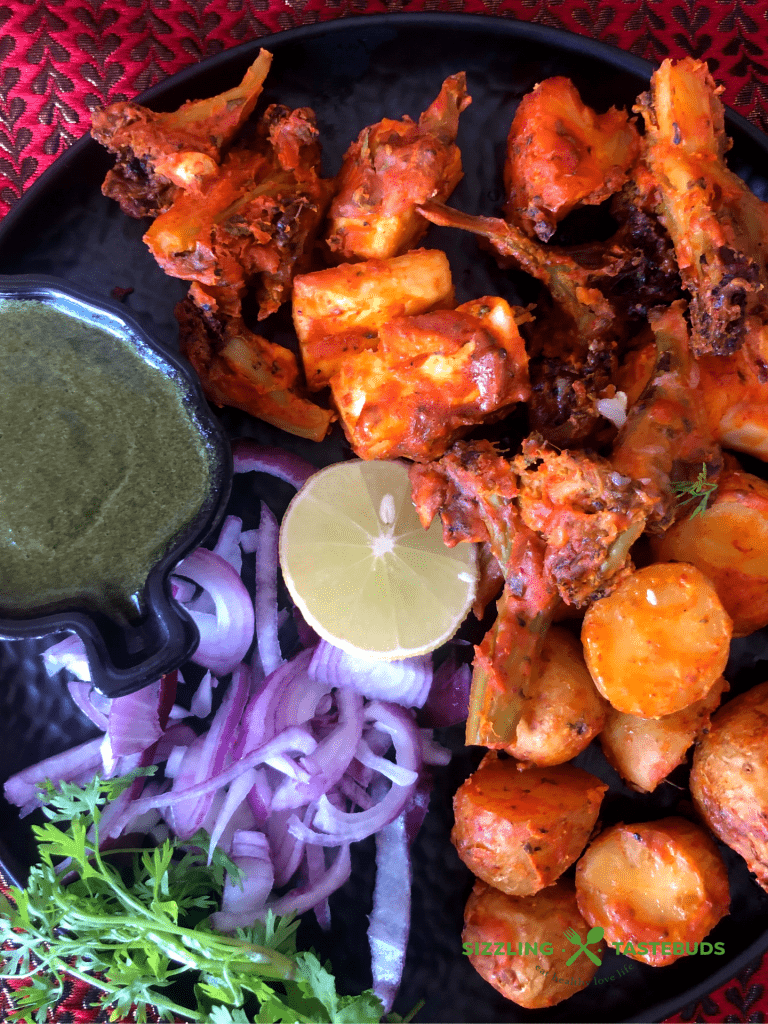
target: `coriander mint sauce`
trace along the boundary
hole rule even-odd
[[[194,519],[205,501],[211,481],[211,457],[173,379],[146,361],[126,340],[38,300],[1,299],[0,304],[0,612],[11,616],[80,604],[123,620],[136,619],[142,609],[139,595],[153,564],[164,554],[173,538]]]

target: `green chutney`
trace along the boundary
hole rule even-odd
[[[76,605],[98,610],[121,620],[134,619],[142,612],[141,592],[149,572],[175,538],[196,517],[208,496],[212,475],[212,455],[185,405],[181,387],[163,370],[148,363],[128,340],[36,299],[4,299],[0,301],[0,613],[12,617]]]

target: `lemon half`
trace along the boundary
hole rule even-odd
[[[444,545],[439,517],[425,531],[412,504],[407,465],[401,462],[353,460],[332,465],[314,474],[294,497],[282,520],[279,548],[281,569],[287,588],[309,625],[323,638],[353,654],[390,660],[412,657],[432,651],[454,634],[472,606],[477,584],[476,545],[464,542],[450,549]]]

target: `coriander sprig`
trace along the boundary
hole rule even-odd
[[[332,974],[311,952],[296,952],[297,920],[291,915],[268,918],[232,936],[212,931],[207,917],[218,907],[226,875],[239,879],[239,869],[218,849],[207,864],[208,835],[201,833],[183,843],[169,839],[156,848],[130,851],[100,849],[99,825],[104,804],[115,799],[136,778],[136,772],[122,779],[95,779],[84,787],[64,783],[57,791],[49,782],[45,789],[47,823],[34,827],[41,862],[31,869],[26,889],[11,888],[12,900],[0,903],[0,942],[10,942],[13,948],[4,954],[5,977],[26,978],[31,982],[14,993],[19,1007],[9,1018],[44,1022],[63,994],[66,975],[83,979],[100,992],[101,1004],[112,1007],[111,1020],[121,1020],[133,1012],[137,1021],[147,1021],[147,1007],[155,1006],[165,1020],[213,1021],[217,1024],[245,1022],[380,1022],[382,1011],[380,1000],[370,991],[357,996],[338,996]],[[195,1006],[181,1005],[172,991],[183,978],[194,997]],[[131,864],[118,866],[129,855]]]
[[[703,514],[707,507],[710,497],[717,488],[717,482],[707,480],[707,465],[702,463],[702,467],[695,481],[677,481],[672,483],[672,490],[678,497],[678,506],[682,507],[693,501],[699,501],[690,513],[690,518]]]

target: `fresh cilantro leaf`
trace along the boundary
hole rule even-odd
[[[67,975],[85,979],[97,989],[111,1020],[120,1021],[132,1011],[138,1021],[147,1021],[148,1007],[155,1007],[166,1021],[211,1021],[215,1024],[245,1024],[249,1021],[319,1024],[366,1024],[381,1021],[382,1005],[372,992],[340,997],[328,965],[323,966],[313,952],[296,952],[296,932],[299,922],[293,915],[267,917],[233,936],[213,932],[207,919],[218,906],[226,877],[241,878],[239,870],[221,851],[215,850],[208,865],[209,836],[202,831],[182,844],[169,839],[156,848],[130,851],[100,849],[99,826],[103,805],[117,797],[139,775],[155,770],[141,769],[121,779],[95,779],[84,787],[66,783],[56,790],[49,782],[44,787],[46,823],[35,828],[41,862],[32,868],[26,889],[11,889],[12,903],[4,898],[0,908],[0,941],[9,944],[3,977],[24,977],[31,982],[14,993],[19,1007],[8,1019],[45,1022],[63,994]],[[171,986],[190,973],[196,1006],[179,1005],[171,995]]]
[[[698,502],[690,514],[690,519],[703,513],[707,507],[711,495],[717,488],[717,482],[707,480],[707,465],[702,463],[702,467],[695,481],[678,481],[672,483],[672,491],[678,496],[678,506],[682,507],[698,499]]]

